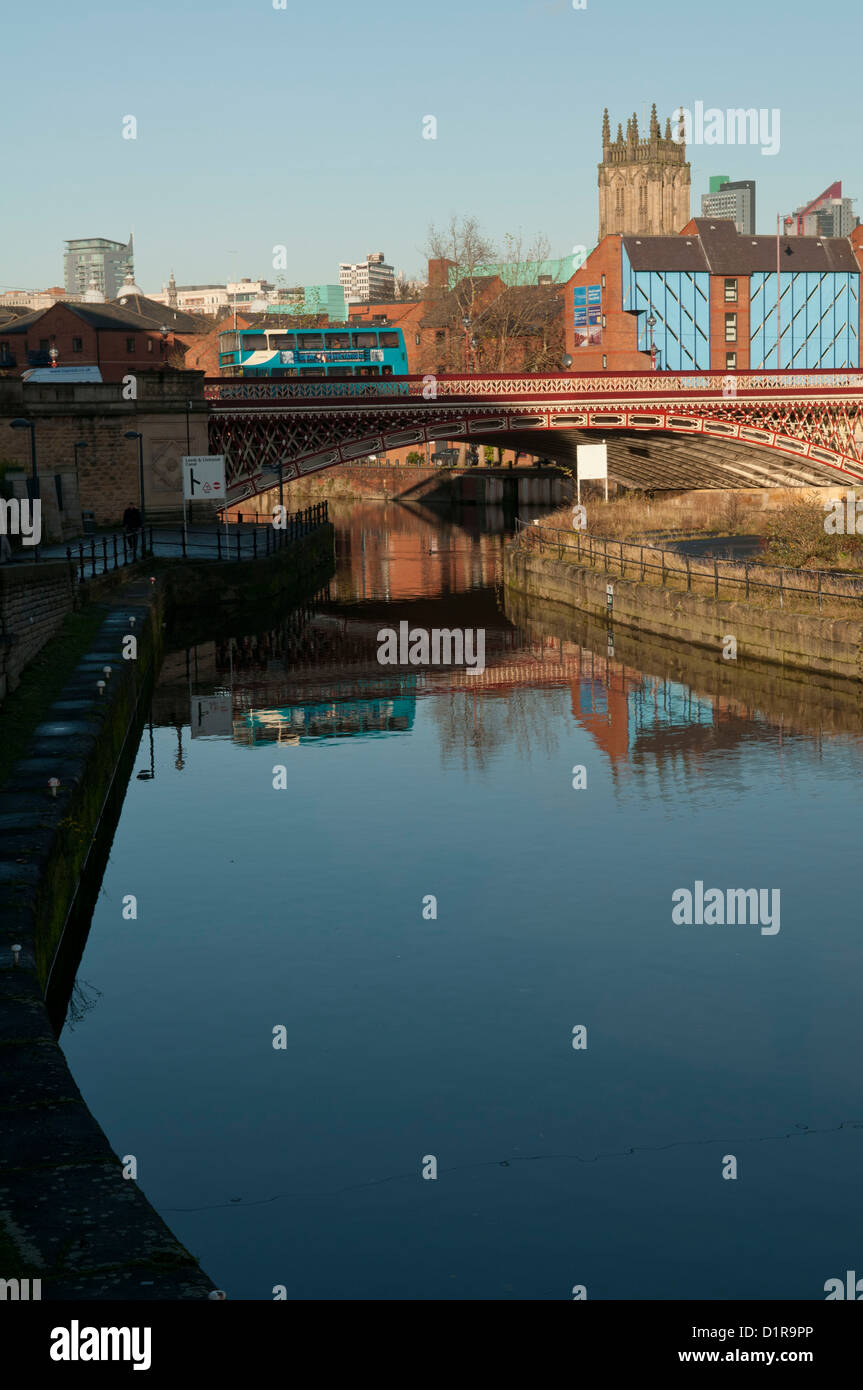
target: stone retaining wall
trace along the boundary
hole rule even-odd
[[[65,561],[0,566],[0,702],[18,686],[23,670],[61,626],[64,618],[74,608],[74,586],[69,566]]]
[[[713,651],[721,656],[724,637],[733,636],[737,641],[737,659],[753,658],[786,668],[859,679],[863,673],[863,620],[793,613],[658,587],[550,557],[511,544],[504,556],[504,581],[507,588],[531,597],[547,599],[581,611],[614,626],[626,626]],[[608,607],[607,584],[613,584],[613,607]]]

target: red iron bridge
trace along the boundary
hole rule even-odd
[[[397,448],[460,440],[515,448],[549,457],[575,470],[577,444],[606,440],[610,479],[629,487],[668,489],[801,486],[863,481],[863,370],[840,371],[723,372],[520,375],[425,375],[368,381],[207,379],[204,389],[209,405],[210,452],[225,454],[230,503],[272,488],[280,468],[286,481]]]

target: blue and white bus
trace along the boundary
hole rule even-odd
[[[288,330],[281,326],[270,328],[261,327],[224,332],[219,335],[219,374],[225,377],[301,378],[305,377],[362,378],[403,376],[409,373],[403,335],[400,329],[376,325],[372,327],[348,325],[340,327]]]

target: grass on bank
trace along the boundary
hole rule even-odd
[[[824,527],[825,509],[817,499],[802,495],[768,516],[761,526],[766,550],[746,563],[723,560],[715,567],[712,556],[688,557],[674,552],[646,535],[657,515],[666,520],[670,504],[626,497],[607,502],[595,501],[587,506],[588,530],[574,531],[572,504],[541,519],[538,526],[522,533],[522,544],[574,564],[586,565],[658,587],[707,595],[727,601],[746,601],[758,607],[831,617],[863,619],[863,599],[852,575],[857,567],[863,568],[863,547],[856,537],[828,534]],[[682,527],[679,509],[676,530],[680,536],[698,534],[695,526]]]
[[[0,704],[0,788],[6,782],[16,761],[23,757],[34,729],[45,719],[48,707],[59,695],[80,660],[90,648],[106,616],[106,610],[100,605],[92,604],[79,611],[67,614],[57,634],[51,639],[23,672],[19,686]]]

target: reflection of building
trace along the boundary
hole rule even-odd
[[[392,700],[369,700],[338,703],[290,706],[283,709],[252,710],[235,721],[233,741],[256,745],[264,743],[298,744],[305,739],[405,732],[413,726],[415,701],[411,698]]]

